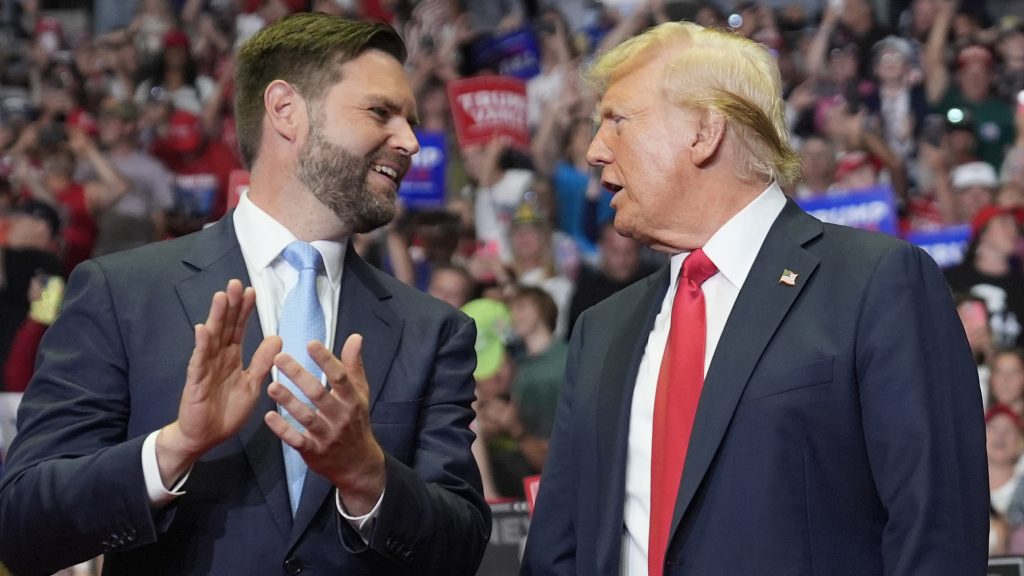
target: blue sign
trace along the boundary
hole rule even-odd
[[[499,75],[515,77],[526,81],[540,73],[540,55],[537,41],[534,31],[529,27],[525,27],[507,34],[498,36],[489,36],[474,43],[472,51],[472,61],[477,70],[493,70]]]
[[[586,48],[583,52],[588,56],[594,54],[607,34],[614,28],[610,23],[598,22],[581,29],[578,35],[586,39]]]
[[[210,215],[213,209],[219,186],[218,180],[215,174],[209,173],[199,173],[201,174],[177,175],[175,181],[175,213],[193,217],[206,217]]]
[[[905,237],[907,241],[924,249],[936,262],[940,267],[945,268],[960,264],[963,260],[971,235],[971,228],[968,224],[937,229],[933,231],[917,231],[908,233]]]
[[[897,214],[892,189],[888,186],[878,186],[876,187],[848,191],[821,197],[797,200],[798,204],[811,215],[825,222],[844,225],[856,228],[883,232],[892,235],[897,234]]]
[[[420,151],[412,157],[411,167],[402,182],[399,191],[399,197],[406,208],[415,209],[441,208],[445,205],[446,155],[446,138],[443,132],[425,132],[417,131],[416,135],[420,145]]]

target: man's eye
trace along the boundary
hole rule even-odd
[[[385,108],[375,107],[370,109],[372,113],[382,120],[388,120],[390,117],[390,112]]]

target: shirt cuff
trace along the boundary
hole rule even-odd
[[[159,508],[185,493],[181,488],[187,480],[191,472],[191,468],[175,483],[169,491],[165,487],[161,478],[156,453],[156,438],[160,430],[151,433],[144,442],[142,449],[142,464],[147,493],[151,506]]]
[[[368,544],[372,530],[373,525],[373,521],[377,516],[386,491],[382,491],[381,495],[371,511],[364,515],[360,516],[351,516],[345,510],[340,497],[340,491],[335,490],[336,498],[336,506],[339,513],[359,534],[363,541]]]

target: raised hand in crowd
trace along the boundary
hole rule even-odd
[[[541,175],[550,176],[562,152],[561,145],[565,131],[569,129],[576,115],[584,108],[583,97],[576,81],[577,74],[570,73],[569,69],[575,70],[576,63],[564,64],[567,69],[563,76],[562,86],[558,98],[544,110],[535,136],[531,141],[531,151],[535,170]]]
[[[934,104],[941,100],[949,86],[950,80],[950,72],[946,64],[946,52],[950,30],[953,24],[958,6],[957,0],[939,0],[937,14],[923,50],[922,58],[923,60],[926,97],[929,103]]]
[[[99,178],[85,183],[85,195],[87,205],[91,213],[96,214],[119,200],[129,190],[129,184],[114,167],[105,155],[100,152],[92,138],[77,126],[67,126],[68,146],[78,160],[85,160],[94,167]]]

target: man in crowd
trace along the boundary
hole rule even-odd
[[[576,290],[571,301],[569,313],[569,325],[571,330],[580,314],[585,310],[640,279],[642,275],[639,243],[632,239],[624,237],[617,233],[613,225],[609,223],[602,228],[599,240],[600,265],[598,269],[585,268],[581,269],[581,276],[576,283]]]
[[[231,172],[239,167],[235,157],[227,146],[218,140],[207,137],[203,132],[200,118],[182,109],[172,112],[166,123],[162,137],[154,145],[154,156],[166,165],[174,175],[175,205],[168,218],[167,226],[169,234],[176,236],[198,230],[205,224],[221,217],[227,207],[228,187]]]
[[[802,211],[780,191],[797,177],[799,161],[786,133],[778,67],[767,49],[739,36],[686,23],[659,25],[602,56],[588,74],[601,95],[598,130],[587,153],[591,163],[602,167],[602,183],[613,191],[616,229],[672,256],[671,265],[585,312],[576,324],[550,448],[525,554],[525,574],[633,575],[637,574],[936,575],[980,574],[985,569],[988,507],[983,423],[976,371],[949,292],[936,265],[923,251],[889,237],[822,223]]]
[[[19,429],[0,487],[0,559],[16,573],[47,573],[104,553],[104,573],[252,575],[275,571],[344,574],[474,574],[491,526],[470,448],[474,326],[469,318],[371,268],[352,250],[349,236],[376,228],[393,217],[398,186],[419,146],[412,132],[417,110],[404,68],[405,44],[387,25],[352,22],[321,14],[303,14],[282,20],[259,33],[239,51],[236,91],[239,142],[252,174],[249,192],[229,216],[198,234],[88,261],[69,280],[64,310],[43,341],[38,370],[19,411]]]
[[[106,158],[127,181],[128,189],[118,200],[97,215],[98,235],[94,249],[95,256],[135,247],[164,238],[166,231],[166,214],[174,205],[174,175],[155,158],[141,150],[137,136],[137,111],[133,103],[110,101],[105,103],[99,114],[99,138],[106,151]],[[89,164],[79,170],[79,180],[87,180],[96,169]]]
[[[1001,164],[1005,151],[1014,141],[1013,108],[996,93],[995,59],[990,49],[982,45],[971,45],[957,48],[956,71],[952,78],[946,66],[947,41],[957,15],[957,1],[941,0],[936,19],[924,48],[923,61],[925,69],[924,84],[928,102],[938,111],[943,112],[955,108],[971,116],[977,139],[977,153],[980,159],[996,167]]]

